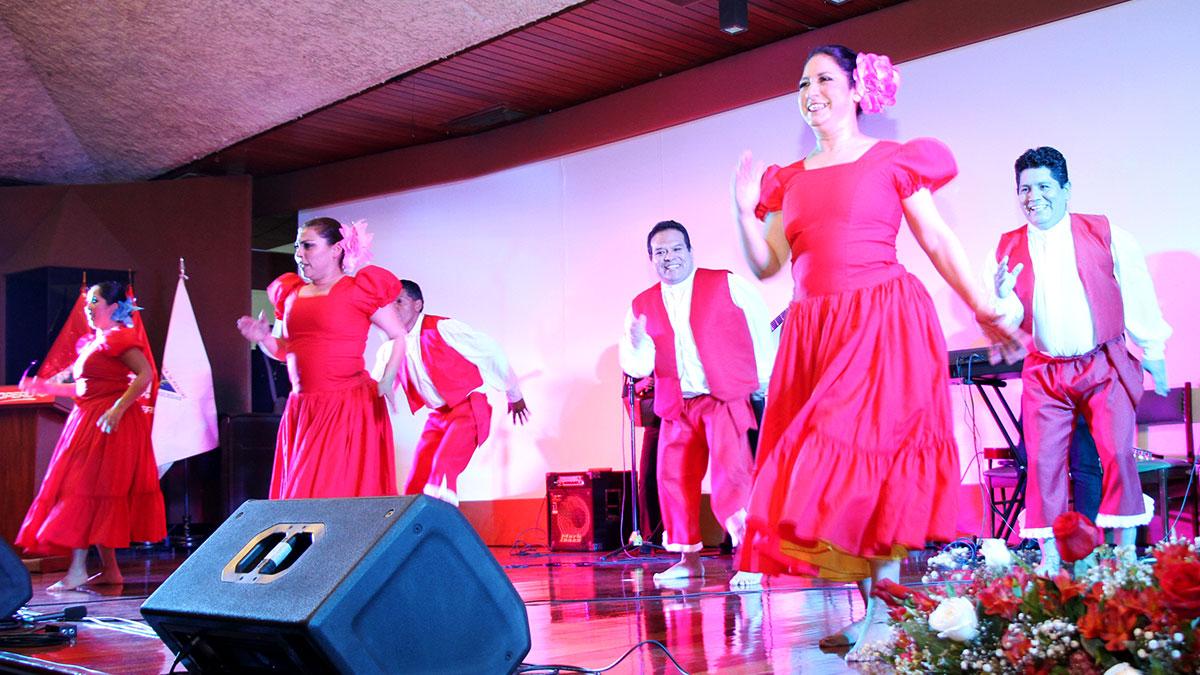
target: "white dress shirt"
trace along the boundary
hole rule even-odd
[[[446,318],[438,322],[435,327],[447,344],[478,368],[483,380],[483,385],[475,390],[482,392],[486,386],[505,393],[510,404],[523,398],[518,384],[518,380],[499,344],[491,338],[460,321]],[[422,359],[420,344],[420,335],[425,313],[420,313],[413,327],[405,336],[405,365],[407,376],[429,407],[435,409],[446,406],[444,398],[437,390]],[[378,350],[372,375],[378,381],[390,357],[394,341],[387,340]]]
[[[1094,325],[1088,300],[1078,272],[1069,212],[1056,224],[1044,231],[1030,224],[1028,230],[1029,253],[1034,275],[1033,303],[1033,339],[1036,350],[1050,356],[1067,357],[1082,355],[1095,348]],[[1114,225],[1110,225],[1112,254],[1115,275],[1121,294],[1126,332],[1143,353],[1144,360],[1160,360],[1164,358],[1165,342],[1173,331],[1163,318],[1141,248],[1130,233]],[[1005,298],[996,300],[996,307],[1010,325],[1019,325],[1024,317],[1024,307],[1013,291]],[[994,257],[989,258],[992,274],[985,285],[995,293],[994,274],[998,264]]]
[[[686,398],[711,393],[699,356],[690,322],[690,314],[695,273],[694,269],[688,277],[676,284],[661,283],[662,297],[675,339],[675,351],[682,392]],[[760,386],[759,393],[765,392],[773,366],[777,347],[777,336],[770,330],[771,317],[759,294],[748,282],[729,272],[728,283],[733,303],[743,311],[751,337]],[[635,349],[632,343],[631,326],[635,318],[631,308],[627,313],[624,332],[619,343],[619,356],[622,369],[632,377],[646,377],[654,371],[655,345],[648,334]]]

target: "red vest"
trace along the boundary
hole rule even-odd
[[[1108,218],[1097,215],[1070,214],[1070,222],[1076,257],[1076,265],[1091,311],[1096,345],[1102,344],[1124,334],[1124,315],[1120,289],[1114,273],[1114,263],[1111,251],[1111,233]],[[996,254],[998,261],[1008,256],[1010,269],[1022,262],[1025,266],[1017,279],[1015,291],[1024,308],[1024,317],[1021,328],[1032,336],[1034,273],[1028,247],[1028,224],[1002,235]]]
[[[484,383],[478,368],[446,343],[436,325],[446,317],[427,315],[423,318],[420,331],[420,357],[438,394],[444,399],[446,406],[453,407],[465,401],[469,394]],[[426,405],[416,386],[409,378],[407,364],[402,364],[398,380],[407,395],[411,411],[415,412]]]
[[[723,402],[746,398],[760,387],[753,346],[744,311],[733,303],[729,287],[727,271],[702,269],[698,268],[695,273],[691,302],[690,323],[698,352],[711,395]],[[663,301],[660,282],[640,294],[631,303],[634,316],[647,316],[646,329],[655,346],[655,412],[664,419],[677,419],[681,413],[683,400],[675,348],[675,336]]]

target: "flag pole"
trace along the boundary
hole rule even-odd
[[[184,502],[184,511],[182,519],[182,534],[172,537],[172,543],[176,546],[190,551],[197,547],[204,538],[191,532],[190,495],[190,456],[183,458]],[[179,257],[179,278],[185,281],[189,278],[186,274],[184,257]]]

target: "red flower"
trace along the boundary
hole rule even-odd
[[[1055,519],[1052,527],[1056,545],[1063,562],[1072,563],[1086,557],[1098,546],[1103,543],[1103,536],[1099,528],[1088,518],[1075,512],[1065,512]]]
[[[1155,556],[1159,564],[1164,563],[1194,563],[1199,561],[1197,554],[1186,545],[1179,543],[1172,543],[1164,545],[1157,550]]]
[[[1085,615],[1079,619],[1077,624],[1080,634],[1084,637],[1104,640],[1106,649],[1110,651],[1121,651],[1127,649],[1127,642],[1132,639],[1132,632],[1138,622],[1139,614],[1135,608],[1114,598],[1114,602],[1107,603],[1103,610],[1098,603],[1089,603]]]
[[[1073,598],[1078,596],[1082,596],[1087,588],[1083,583],[1076,582],[1066,571],[1061,569],[1053,580],[1061,596],[1061,599],[1064,604]]]
[[[1001,638],[1000,644],[1005,653],[1005,657],[1013,664],[1018,664],[1029,651],[1032,646],[1031,642],[1025,634],[1018,629],[1014,631],[1011,625]]]
[[[1098,601],[1103,598],[1104,593],[1103,584],[1100,582],[1095,582],[1085,591],[1085,598],[1092,601]]]
[[[1003,617],[1010,620],[1015,617],[1022,601],[1014,593],[1011,579],[1005,578],[1000,578],[978,591],[978,598],[986,614]]]
[[[1155,575],[1160,584],[1162,604],[1186,619],[1200,618],[1200,563],[1175,559],[1168,561],[1159,561],[1155,567]]]
[[[1071,653],[1068,663],[1070,673],[1077,675],[1100,675],[1100,670],[1097,666],[1094,658],[1082,650],[1077,650]]]
[[[928,613],[937,607],[937,601],[921,591],[915,590],[888,579],[883,579],[876,583],[872,590],[872,595],[883,600],[890,608],[896,608],[909,606],[905,601],[911,600],[911,605],[921,612]]]
[[[872,594],[886,601],[890,599],[899,601],[906,599],[912,595],[913,591],[907,587],[892,580],[884,578],[875,583]]]

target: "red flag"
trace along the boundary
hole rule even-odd
[[[159,384],[159,378],[150,347],[147,335],[139,311],[134,311],[132,315],[133,329],[140,343],[144,348],[151,370],[151,382],[138,401],[146,415],[153,415]],[[127,299],[136,305],[136,299],[132,282],[127,285]]]
[[[72,366],[78,355],[79,350],[94,334],[87,321],[85,311],[87,287],[85,282],[81,287],[80,293],[65,323],[42,362],[36,374],[40,378],[52,378]]]

